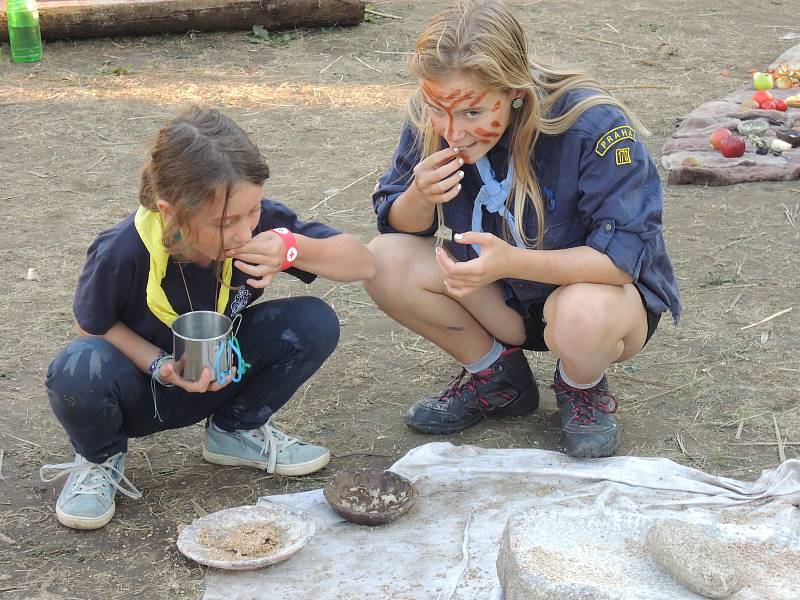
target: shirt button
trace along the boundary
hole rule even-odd
[[[612,227],[613,226],[609,223],[605,223],[607,224],[604,224],[604,230],[608,232],[609,231],[611,231]]]

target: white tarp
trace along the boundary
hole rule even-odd
[[[510,514],[537,506],[556,519],[563,505],[563,525],[549,528],[559,540],[541,540],[542,545],[562,546],[576,524],[567,517],[578,509],[612,521],[615,514],[638,515],[645,519],[669,517],[710,524],[732,541],[768,542],[797,553],[800,546],[800,459],[787,460],[774,470],[765,470],[756,482],[745,482],[711,475],[661,458],[617,457],[579,461],[556,452],[528,449],[487,449],[434,442],[412,450],[390,468],[414,481],[419,495],[416,504],[408,514],[392,524],[376,527],[358,526],[342,521],[327,504],[320,490],[263,498],[258,502],[277,502],[304,510],[317,521],[318,531],[310,543],[287,561],[254,572],[207,571],[205,600],[341,600],[394,599],[401,600],[502,598],[496,565],[501,536]],[[800,589],[792,590],[797,574],[792,572],[785,585],[788,598],[800,598]],[[563,569],[580,569],[580,561],[572,561]]]

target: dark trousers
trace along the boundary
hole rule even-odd
[[[97,337],[83,337],[71,342],[52,362],[47,372],[46,385],[51,407],[78,453],[94,463],[101,463],[120,451],[126,451],[128,438],[145,436],[163,430],[185,427],[213,415],[214,424],[224,430],[253,429],[263,425],[327,359],[336,347],[339,337],[339,321],[333,310],[321,299],[310,297],[295,297],[261,303],[242,311],[242,322],[237,336],[243,356],[252,365],[238,383],[231,383],[217,392],[189,393],[176,386],[167,388],[156,384],[157,415],[155,409],[150,377],[139,369],[120,351],[104,339]]]

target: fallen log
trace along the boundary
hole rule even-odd
[[[67,38],[82,38],[127,35],[144,35],[168,32],[248,30],[257,25],[272,30],[300,27],[319,27],[355,25],[364,20],[365,0],[38,0],[42,38],[48,40]],[[0,0],[0,39],[8,41],[8,31],[4,0]]]

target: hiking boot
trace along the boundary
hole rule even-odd
[[[51,482],[64,476],[69,476],[57,500],[56,509],[57,518],[64,525],[71,528],[86,530],[97,529],[107,524],[115,513],[115,504],[114,497],[117,491],[133,499],[141,498],[141,494],[123,474],[125,453],[120,452],[100,464],[91,463],[77,453],[73,463],[69,463],[41,466],[40,477],[44,482]],[[45,476],[45,471],[57,471],[51,478]]]
[[[330,460],[330,453],[327,449],[304,442],[283,433],[268,422],[256,429],[228,432],[217,428],[210,419],[205,432],[203,447],[203,458],[210,463],[232,466],[250,466],[280,475],[297,476],[312,473],[326,466]]]
[[[526,358],[520,348],[509,348],[487,369],[471,375],[465,368],[440,395],[426,398],[415,403],[406,414],[405,421],[409,427],[423,433],[451,434],[461,431],[477,423],[483,418],[494,416],[520,416],[529,414],[537,410],[539,399],[538,389]]]
[[[609,393],[606,375],[594,386],[587,389],[574,388],[564,383],[557,364],[552,389],[554,390],[560,414],[563,437],[562,444],[568,455],[580,458],[604,457],[612,455],[620,445],[618,426],[611,414],[617,411],[617,400]]]

